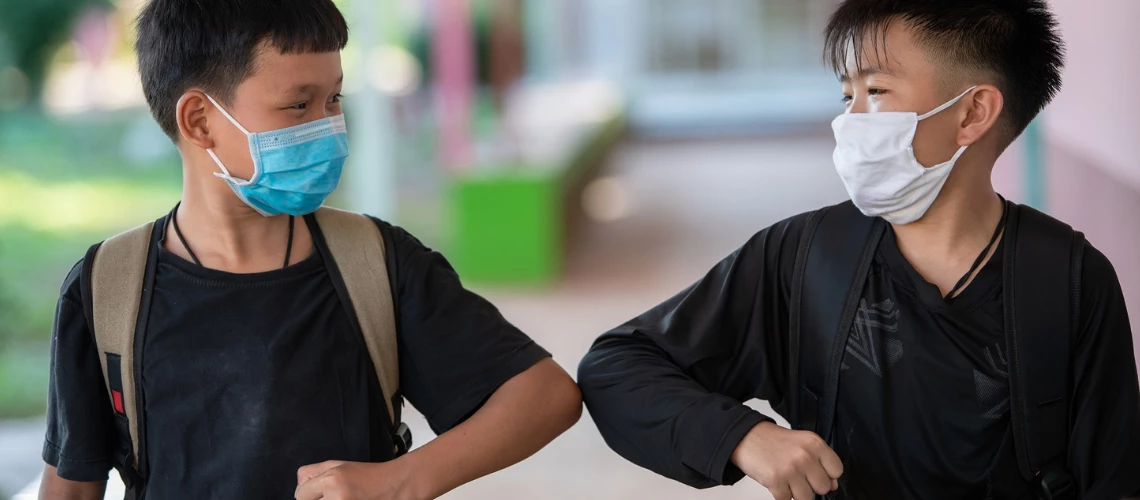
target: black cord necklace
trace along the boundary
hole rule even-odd
[[[177,212],[178,206],[176,206],[170,215],[175,232],[182,245],[196,265],[203,267],[199,259],[189,246],[180,229],[177,218]],[[288,267],[290,262],[295,230],[295,217],[290,216],[289,221],[289,230],[285,261],[282,268]]]
[[[1002,233],[1006,224],[1007,206],[1006,201],[1002,198],[1003,209],[1001,218],[992,236],[990,241],[978,256],[970,268],[966,273],[944,297],[946,299],[951,299],[965,286],[969,279],[980,266]]]

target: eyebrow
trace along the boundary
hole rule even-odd
[[[840,76],[841,82],[848,82],[865,77],[878,75],[891,76],[896,76],[894,73],[886,69],[876,66],[860,68],[852,75],[846,72]]]
[[[320,86],[316,84],[301,84],[293,87],[289,90],[289,96],[298,96],[303,95],[308,93],[314,89]],[[337,81],[335,85],[341,85],[344,81],[344,77],[343,73]]]

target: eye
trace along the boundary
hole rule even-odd
[[[344,97],[342,94],[338,93],[331,98],[329,102],[332,103],[339,103]]]
[[[868,90],[868,95],[873,96],[880,96],[885,94],[888,92],[884,89],[875,88],[871,88],[869,89]]]
[[[845,103],[849,103],[853,101],[853,96],[848,95],[844,95],[841,100]]]
[[[289,109],[303,111],[307,109],[307,103],[303,102],[302,102],[289,107]]]

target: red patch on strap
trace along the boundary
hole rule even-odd
[[[125,414],[123,402],[123,397],[120,391],[111,390],[112,395],[115,413],[116,412],[120,414]]]

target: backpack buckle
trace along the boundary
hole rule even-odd
[[[1067,470],[1062,467],[1054,466],[1045,471],[1039,472],[1038,475],[1040,479],[1039,484],[1040,497],[1044,500],[1067,500],[1076,498],[1076,489],[1072,477]]]
[[[395,431],[394,436],[394,440],[397,450],[397,456],[402,455],[410,451],[413,442],[411,430],[406,423],[401,422]]]

